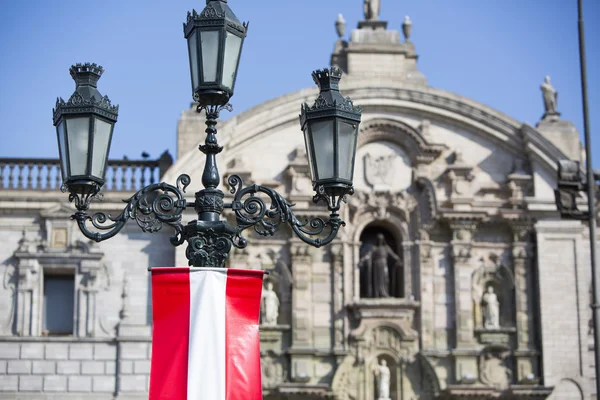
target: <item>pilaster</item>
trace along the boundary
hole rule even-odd
[[[434,310],[435,306],[434,295],[434,259],[432,253],[432,245],[427,231],[423,228],[420,232],[420,237],[418,242],[420,261],[419,263],[421,276],[420,283],[421,293],[418,299],[421,303],[421,340],[423,348],[433,348],[435,344],[434,341],[434,332],[435,328],[434,317]]]
[[[513,234],[512,253],[515,281],[515,295],[517,338],[516,364],[516,381],[520,383],[534,383],[539,381],[538,358],[535,343],[535,331],[536,313],[534,307],[534,279],[532,270],[533,246],[530,239],[533,231],[533,224],[529,221],[520,221],[510,223]]]
[[[290,350],[291,360],[291,380],[298,382],[306,382],[310,380],[312,375],[311,367],[312,365],[312,356],[305,354],[305,350],[312,348],[313,344],[312,337],[312,266],[313,258],[308,245],[301,243],[292,243],[290,251],[291,255],[292,273],[294,277],[294,285],[292,293],[292,345]]]
[[[345,346],[346,330],[345,323],[346,317],[346,313],[344,305],[344,294],[345,290],[343,282],[344,254],[344,245],[336,243],[330,246],[331,257],[333,266],[332,270],[333,278],[333,290],[332,297],[333,305],[333,324],[334,334],[333,332],[334,346],[334,350],[343,350]]]
[[[471,295],[472,254],[473,238],[478,222],[472,219],[460,219],[450,221],[450,227],[452,231],[453,238],[451,242],[451,252],[453,263],[454,287],[455,327],[456,348],[472,348],[475,342],[473,334],[474,330],[473,321],[473,313]]]

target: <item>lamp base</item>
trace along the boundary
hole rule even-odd
[[[230,94],[224,91],[218,90],[200,90],[195,92],[193,96],[198,105],[204,108],[211,106],[223,106],[227,104],[231,96]]]

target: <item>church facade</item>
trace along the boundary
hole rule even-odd
[[[405,19],[401,33],[387,28],[387,23],[378,19],[378,2],[365,1],[365,17],[345,40],[345,23],[341,15],[336,24],[339,36],[330,62],[344,71],[340,91],[363,108],[354,175],[355,191],[341,211],[346,224],[331,245],[317,249],[306,245],[285,228],[268,238],[248,234],[249,247],[231,252],[228,267],[267,269],[261,320],[261,367],[265,399],[409,400],[446,399],[589,399],[593,388],[592,345],[589,330],[589,238],[583,223],[561,220],[553,200],[558,159],[581,159],[580,136],[572,124],[559,118],[554,90],[548,78],[542,86],[545,115],[536,127],[522,123],[477,102],[427,85],[426,77],[419,71],[410,18]],[[113,239],[95,245],[84,239],[70,219],[73,208],[57,187],[58,161],[0,159],[0,271],[4,279],[0,291],[0,399],[147,399],[151,345],[150,281],[146,267],[186,265],[185,246],[170,247],[168,227],[153,235],[142,233],[133,222]],[[238,174],[246,184],[256,183],[276,189],[292,202],[299,218],[327,217],[324,207],[313,204],[310,171],[298,120],[299,104],[316,97],[316,89],[305,89],[259,105],[220,124],[219,138],[226,150],[217,157],[225,189],[228,175]],[[104,201],[93,203],[92,209],[119,213],[124,199],[149,181],[175,182],[179,174],[191,172],[192,186],[200,181],[204,158],[194,147],[203,140],[204,118],[192,108],[183,112],[178,125],[178,159],[173,165],[168,154],[155,161],[112,161]],[[183,220],[194,220],[193,210],[187,210]]]

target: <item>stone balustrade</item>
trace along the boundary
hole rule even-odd
[[[0,190],[11,190],[48,191],[59,190],[62,183],[60,167],[60,161],[56,159],[30,158],[0,158]],[[105,178],[106,182],[102,191],[116,191],[127,192],[136,191],[149,184],[159,182],[166,171],[172,164],[173,160],[169,153],[165,151],[157,160],[130,160],[126,159],[118,160],[109,160],[107,165]]]

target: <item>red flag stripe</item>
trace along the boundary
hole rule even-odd
[[[163,338],[167,340],[153,340],[152,347],[152,367],[151,371],[149,400],[187,400],[189,328],[190,320],[190,285],[189,268],[165,268],[163,269],[153,269],[152,274],[153,332],[153,338]]]
[[[225,344],[226,354],[226,400],[262,400],[262,390],[260,361],[259,318],[263,276],[263,271],[251,270],[228,269],[226,291],[225,321],[226,325],[226,340]]]

